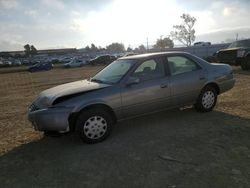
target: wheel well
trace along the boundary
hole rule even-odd
[[[246,58],[250,58],[250,51],[246,56]]]
[[[117,122],[117,118],[112,108],[107,105],[103,104],[92,104],[94,105],[90,105],[85,107],[78,112],[77,112],[70,114],[69,118],[68,119],[69,124],[71,132],[72,131],[76,130],[75,129],[75,124],[78,117],[82,112],[87,110],[95,108],[102,109],[109,113],[111,116],[115,124]]]
[[[210,83],[206,84],[203,88],[204,88],[208,86],[213,87],[216,91],[218,95],[220,94],[220,90],[219,86],[215,83]]]

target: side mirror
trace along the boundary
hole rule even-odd
[[[127,86],[134,85],[134,84],[138,84],[140,81],[141,80],[137,77],[129,77],[126,83]]]

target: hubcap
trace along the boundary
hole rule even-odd
[[[83,128],[84,133],[88,138],[93,139],[97,139],[103,136],[107,130],[107,123],[105,119],[103,117],[99,116],[93,116],[91,117],[85,121],[84,126],[84,130]]]
[[[203,95],[202,99],[202,103],[203,107],[207,109],[211,108],[214,104],[215,100],[215,96],[213,92],[211,91],[206,91]]]

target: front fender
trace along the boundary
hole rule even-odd
[[[108,106],[110,105],[107,105],[104,101],[100,100],[93,100],[95,101],[91,101],[87,103],[82,104],[73,108],[72,113],[76,113],[81,111],[83,109],[89,106],[96,105],[101,105],[99,104]]]

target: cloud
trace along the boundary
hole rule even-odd
[[[208,41],[214,43],[226,42],[229,38],[232,41],[236,39],[236,35],[238,34],[238,37],[239,39],[244,38],[250,38],[250,27],[241,27],[237,28],[225,28],[215,31],[209,33],[203,34],[197,36],[197,41]]]
[[[15,0],[0,0],[0,9],[8,9],[6,10],[16,8],[18,7],[18,2]]]
[[[0,40],[0,49],[3,49],[5,51],[14,51],[21,50],[23,47],[23,45],[14,41],[6,40]]]
[[[197,40],[202,36],[204,40],[210,40],[209,33],[221,33],[215,36],[217,43],[226,39],[222,32],[234,35],[236,30],[239,31],[249,25],[250,7],[250,2],[247,0],[228,1],[224,0],[215,1],[209,0],[200,1],[192,0],[188,1],[184,0],[106,0],[43,0],[38,0],[34,1],[28,0],[0,0],[0,24],[5,27],[0,27],[0,41],[5,41],[4,44],[15,49],[22,44],[21,49],[23,44],[30,43],[34,44],[38,48],[43,48],[55,46],[63,46],[82,47],[94,43],[98,46],[105,46],[113,42],[123,42],[127,46],[138,47],[135,45],[146,44],[147,37],[152,44],[162,35],[167,36],[174,27],[171,26],[182,23],[180,17],[182,13],[188,13],[198,19],[195,25]],[[5,50],[4,46],[0,45],[0,51]],[[9,44],[5,43],[10,40]]]
[[[52,8],[59,10],[64,10],[65,6],[66,5],[62,2],[64,1],[58,0],[42,0],[42,4],[46,5],[47,7]]]
[[[27,10],[23,13],[29,16],[36,16],[37,15],[37,11],[35,10]]]

